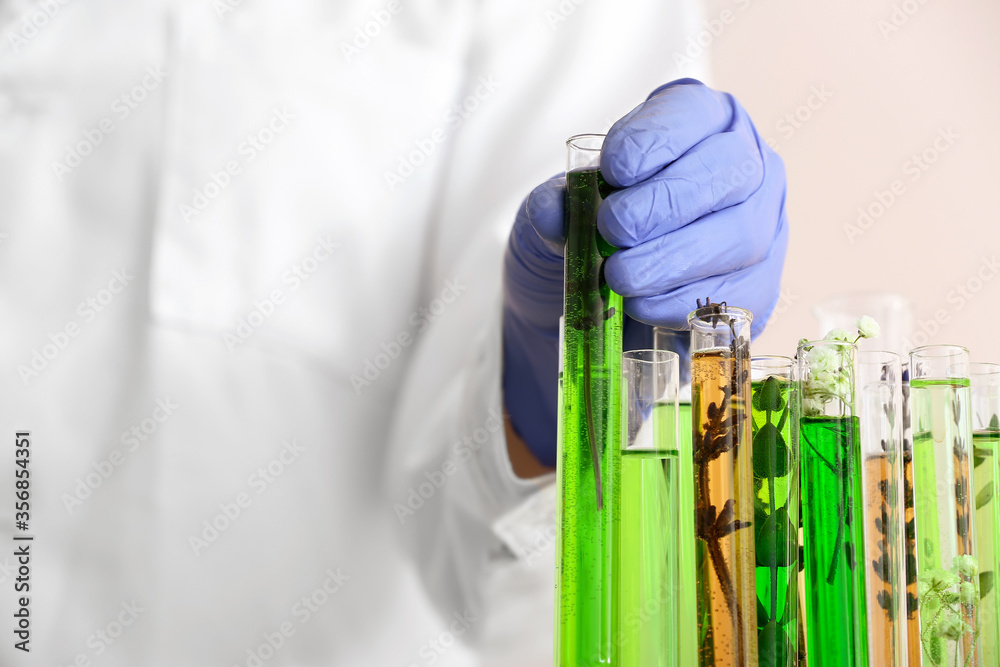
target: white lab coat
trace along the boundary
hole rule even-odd
[[[551,663],[553,564],[550,478],[524,483],[510,471],[500,420],[500,265],[507,233],[519,202],[533,185],[562,168],[567,135],[605,129],[663,81],[703,71],[704,57],[679,67],[675,61],[699,20],[690,3],[651,1],[318,2],[245,0],[1,3],[0,108],[0,331],[0,433],[10,446],[0,450],[0,540],[31,533],[31,654],[13,649],[13,548],[0,550],[0,665],[546,665]],[[14,529],[12,434],[31,430],[31,510],[29,531]]]

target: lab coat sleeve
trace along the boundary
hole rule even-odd
[[[462,292],[427,329],[409,366],[393,428],[388,495],[406,548],[410,552],[425,586],[443,617],[469,611],[483,620],[485,595],[496,583],[489,580],[501,570],[527,560],[531,570],[541,562],[551,579],[552,560],[536,557],[551,546],[555,496],[537,493],[554,482],[552,474],[533,480],[518,479],[510,465],[503,429],[500,287],[498,277],[502,242],[492,237],[477,246],[449,280]],[[487,265],[497,268],[492,276],[480,270]],[[474,625],[471,635],[477,635],[487,624]],[[542,586],[546,596],[551,597],[551,588]],[[541,603],[545,613],[551,606]]]

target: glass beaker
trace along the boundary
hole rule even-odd
[[[857,320],[864,315],[872,317],[880,325],[881,333],[877,339],[863,339],[857,342],[859,350],[887,350],[897,353],[905,360],[911,347],[910,342],[913,336],[913,305],[909,300],[898,294],[877,292],[837,295],[814,306],[812,311],[819,324],[819,336],[824,336],[833,328],[842,328],[849,332],[856,330]]]

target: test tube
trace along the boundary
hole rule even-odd
[[[858,417],[855,405],[856,360],[857,350],[853,344],[839,341],[802,341],[798,348],[800,391],[801,510],[804,570],[805,629],[808,664],[824,666],[865,667],[868,663],[864,555],[863,479]]]
[[[755,532],[758,653],[760,667],[793,667],[798,664],[798,639],[799,505],[798,399],[795,381],[795,363],[791,358],[779,356],[754,356],[751,361],[751,393],[753,440],[754,528]]]
[[[980,566],[979,581],[982,665],[1000,665],[1000,596],[996,589],[996,578],[1000,557],[1000,500],[997,496],[997,483],[1000,478],[1000,388],[1000,365],[992,363],[972,363],[970,367],[973,433],[973,469],[976,534]]]
[[[751,422],[749,418],[750,374],[750,333],[751,313],[744,309],[714,304],[693,311],[687,319],[691,328],[693,451],[697,563],[696,580],[699,651],[698,660],[700,667],[743,667],[757,664],[757,612],[755,584],[754,509]]]
[[[654,326],[654,349],[675,352],[679,358],[679,390],[678,394],[679,436],[680,449],[683,453],[680,463],[682,471],[680,478],[682,500],[690,507],[694,494],[694,478],[692,457],[691,374],[690,331],[669,329]],[[689,584],[681,587],[679,603],[683,609],[691,610],[691,614],[681,615],[679,634],[680,644],[679,648],[681,665],[694,665],[698,655],[696,603],[696,588]],[[692,583],[695,579],[695,539],[682,540],[681,569],[685,574],[681,581]],[[680,514],[681,528],[684,535],[694,536],[694,510]]]
[[[620,494],[620,517],[615,534],[619,542],[617,568],[618,626],[617,630],[618,658],[614,663],[622,667],[676,667],[683,665],[680,632],[683,617],[693,615],[693,609],[685,609],[680,594],[683,587],[682,555],[689,550],[682,542],[693,541],[693,534],[683,532],[682,519],[685,512],[693,512],[691,498],[682,495],[683,460],[690,457],[690,450],[682,447],[678,431],[678,355],[673,352],[657,350],[626,351],[623,358],[623,428]]]
[[[972,434],[969,354],[964,347],[950,345],[916,347],[910,354],[911,415],[913,430],[913,477],[917,562],[918,600],[922,654],[924,665],[961,665],[968,667],[979,666],[979,565],[970,491]]]
[[[869,663],[885,667],[903,667],[907,664],[906,563],[906,545],[904,531],[902,412],[902,360],[896,353],[883,351],[860,351],[858,358],[857,400],[860,423],[860,443],[862,451],[865,541],[864,561],[866,573]]]
[[[612,576],[614,560],[613,526],[620,461],[620,406],[623,314],[622,297],[611,291],[603,277],[603,262],[614,250],[597,233],[597,210],[610,190],[598,168],[604,135],[580,135],[569,138],[565,213],[567,237],[565,252],[565,289],[560,396],[559,448],[558,465],[560,545],[556,579],[557,613],[555,640],[558,667],[605,665],[611,662],[613,617]]]

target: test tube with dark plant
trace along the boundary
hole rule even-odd
[[[865,555],[868,625],[869,664],[887,667],[903,667],[907,664],[906,561],[906,545],[904,529],[904,499],[903,476],[904,452],[902,437],[902,365],[900,357],[893,352],[861,351],[858,358],[858,379],[856,397],[860,421],[860,445],[862,452],[864,484]]]
[[[722,304],[701,306],[688,316],[691,329],[692,403],[696,551],[696,571],[699,663],[702,667],[745,667],[757,664],[757,602],[755,586],[753,451],[750,411],[750,311]]]
[[[568,140],[569,160],[566,178],[565,220],[566,224],[564,321],[563,326],[558,468],[560,540],[557,565],[557,619],[555,633],[557,665],[579,667],[610,664],[612,657],[613,593],[611,581],[614,561],[613,526],[620,461],[622,337],[623,312],[621,296],[613,292],[604,280],[603,261],[615,250],[602,239],[597,229],[597,213],[602,200],[611,190],[598,169],[604,135],[578,135]]]

